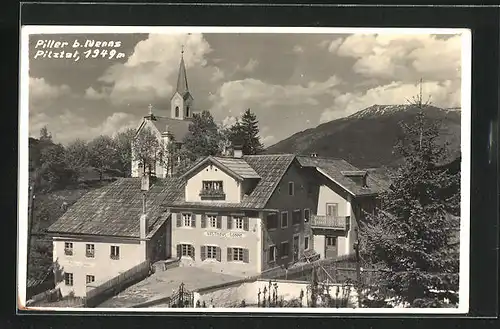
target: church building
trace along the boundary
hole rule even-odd
[[[143,130],[148,129],[156,136],[161,145],[167,148],[167,145],[173,143],[175,148],[179,149],[182,145],[183,140],[189,131],[189,126],[194,113],[193,110],[194,99],[189,89],[187,75],[182,50],[180,65],[178,75],[176,88],[170,100],[170,116],[164,116],[154,112],[153,107],[149,105],[149,114],[143,118],[136,132],[135,138],[137,138]],[[171,176],[172,172],[171,166],[161,159],[152,165],[150,169],[153,175],[160,178]],[[132,156],[132,177],[140,177],[148,168],[143,168],[143,164]],[[135,154],[133,148],[131,153]]]

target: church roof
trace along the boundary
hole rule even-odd
[[[177,83],[176,91],[174,92],[178,92],[185,100],[189,95],[189,90],[188,86],[187,75],[184,60],[182,55],[181,57],[180,65],[179,69]]]
[[[165,132],[168,125],[168,132],[174,136],[175,140],[181,142],[184,138],[189,132],[189,126],[191,122],[190,120],[184,120],[171,118],[167,117],[162,117],[156,116],[151,121],[159,131],[161,133]]]

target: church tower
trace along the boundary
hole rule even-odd
[[[192,96],[189,91],[186,70],[184,61],[183,56],[184,51],[182,48],[181,54],[181,58],[179,70],[178,74],[177,85],[176,89],[171,99],[171,118],[176,119],[183,120],[187,119],[192,118],[193,102],[194,100]]]

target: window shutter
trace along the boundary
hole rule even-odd
[[[196,227],[196,214],[192,214],[191,217],[191,227],[194,227],[192,228]]]
[[[181,225],[181,221],[182,217],[181,219],[182,215],[181,217],[180,214],[175,213],[174,215],[176,219],[177,227],[180,227]]]
[[[217,218],[217,228],[220,229],[221,229],[222,225],[222,216],[218,215]]]
[[[221,262],[221,249],[220,247],[216,247],[216,258],[218,262]]]
[[[243,262],[248,263],[249,263],[249,250],[247,249],[243,249]]]
[[[207,215],[203,214],[202,213],[200,221],[201,227],[201,228],[205,228],[206,226],[206,216]]]
[[[232,223],[233,221],[232,216],[227,216],[227,228],[228,230],[232,229],[232,225],[233,227]]]
[[[200,253],[201,261],[204,261],[206,258],[206,246],[201,246],[200,249]]]
[[[181,244],[178,244],[177,247],[177,257],[180,258],[182,257],[182,248]]]
[[[227,250],[227,261],[230,262],[233,260],[233,254],[232,250],[233,252],[232,248],[228,247]]]
[[[195,259],[195,247],[191,245],[190,247],[191,249],[191,256],[194,261]]]
[[[244,217],[243,220],[243,227],[245,231],[249,231],[249,219],[248,217]]]

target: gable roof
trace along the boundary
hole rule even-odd
[[[140,222],[140,217],[142,213],[142,195],[140,178],[122,178],[101,188],[88,192],[73,205],[54,223],[46,230],[52,234],[79,234],[139,238]],[[182,196],[180,192],[183,186],[183,182],[177,178],[156,179],[150,190],[146,194],[146,212],[149,220],[148,237],[152,236],[168,218],[170,214],[164,212],[163,203],[172,201]]]
[[[161,133],[165,132],[168,125],[168,131],[174,138],[177,142],[182,142],[185,136],[189,134],[189,128],[191,121],[158,116],[155,115],[151,122],[158,130]]]
[[[256,172],[244,159],[238,158],[229,158],[208,156],[200,161],[196,162],[193,166],[182,175],[182,177],[187,177],[208,163],[212,163],[217,166],[224,170],[229,174],[240,181],[246,179],[257,179],[261,177]]]
[[[340,186],[348,192],[356,196],[370,195],[379,193],[388,188],[388,184],[378,178],[368,175],[366,181],[367,185],[365,188],[349,177],[368,174],[366,173],[368,172],[360,170],[342,159],[338,159],[306,156],[297,156],[297,159],[301,166],[306,167],[315,167],[320,173]]]
[[[231,165],[238,166],[245,162],[260,178],[255,187],[249,194],[243,196],[240,203],[230,203],[220,202],[216,203],[212,202],[208,204],[205,202],[188,202],[181,200],[177,200],[171,203],[172,206],[201,207],[233,208],[246,209],[264,209],[273,193],[284,175],[294,160],[296,155],[290,154],[277,154],[275,155],[249,155],[245,156],[241,159],[230,159],[223,158],[222,159],[231,161]],[[199,162],[197,166],[206,161],[208,157]],[[221,158],[209,157],[214,161]],[[251,178],[258,178],[252,172]],[[250,170],[247,174],[250,175]]]
[[[286,172],[295,159],[295,155],[291,154],[281,154],[279,155],[251,155],[243,156],[243,158],[258,174],[261,178],[251,193],[243,197],[241,203],[246,207],[264,208]]]

